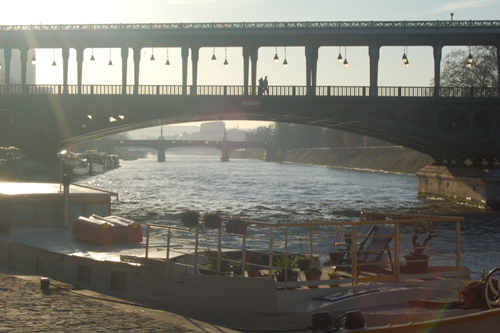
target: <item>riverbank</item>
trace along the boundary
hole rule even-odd
[[[377,171],[395,173],[414,174],[426,166],[431,165],[434,161],[430,156],[402,147],[376,147],[372,148],[309,148],[299,149],[287,152],[284,159],[283,163],[292,163],[340,168]],[[235,151],[232,157],[233,158],[264,159],[265,149],[247,149],[243,150]]]
[[[91,291],[78,289],[64,283],[52,280],[49,290],[41,290],[40,276],[29,275],[0,264],[0,289],[2,293],[2,318],[0,322],[0,332],[9,332],[123,332],[127,331],[140,332],[205,332],[218,333],[235,331],[181,316],[161,310],[157,310]]]

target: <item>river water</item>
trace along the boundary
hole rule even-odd
[[[275,223],[296,222],[307,222],[311,219],[334,221],[353,221],[358,219],[361,211],[378,211],[390,213],[435,214],[466,216],[466,221],[462,223],[462,261],[471,271],[472,277],[478,277],[482,269],[489,270],[500,266],[500,227],[500,215],[494,211],[442,201],[417,198],[417,176],[364,171],[358,171],[303,165],[264,162],[257,160],[232,159],[229,163],[220,163],[218,155],[196,155],[184,154],[166,154],[166,163],[158,163],[155,157],[133,161],[121,161],[121,168],[102,174],[78,180],[80,184],[119,193],[119,200],[112,205],[113,214],[131,219],[141,224],[160,224],[179,225],[177,213],[189,208],[202,212],[219,211],[226,216],[237,215],[249,220]]]

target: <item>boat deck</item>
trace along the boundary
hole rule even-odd
[[[121,258],[129,256],[141,258],[145,258],[146,245],[145,241],[134,244],[97,245],[80,241],[73,237],[70,230],[54,229],[37,229],[36,231],[32,230],[24,230],[14,231],[9,235],[1,236],[11,241],[26,245],[37,247],[48,251],[65,255],[83,257],[95,260],[104,261],[111,261],[118,262],[123,261]],[[165,242],[155,241],[150,240],[149,247],[149,258],[156,259],[165,259],[166,255],[166,246]],[[193,247],[180,244],[172,244],[170,245],[178,251],[171,251],[170,256],[172,258],[194,251]]]

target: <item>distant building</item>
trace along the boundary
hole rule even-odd
[[[10,79],[10,84],[22,84],[21,71],[21,65],[20,50],[16,49],[12,49],[11,56]],[[36,63],[34,66],[31,62],[31,59],[33,50],[30,50],[28,54],[28,59],[26,73],[26,84],[36,84]],[[6,67],[5,64],[4,50],[0,48],[0,61],[1,65],[0,74],[0,84],[5,84],[5,71]]]
[[[205,140],[222,140],[225,128],[225,123],[222,121],[216,121],[218,122],[214,122],[202,123],[200,126],[200,139]]]
[[[236,129],[230,129],[226,131],[226,133],[227,139],[230,141],[246,141],[246,137],[247,131]]]

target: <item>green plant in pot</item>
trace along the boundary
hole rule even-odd
[[[409,227],[413,232],[414,234],[412,239],[413,251],[408,254],[404,256],[406,260],[406,273],[410,274],[427,273],[428,267],[428,260],[430,256],[423,253],[426,247],[428,242],[433,238],[439,236],[438,234],[432,234],[437,223],[429,223],[431,224],[422,223],[409,225]],[[418,239],[420,235],[426,235],[423,243],[419,243]],[[408,226],[402,225],[404,228],[408,228]]]
[[[304,272],[307,281],[316,280],[320,280],[322,275],[321,264],[319,257],[315,256],[300,256],[295,259],[296,264],[299,269]],[[309,286],[309,288],[317,288],[317,286]]]
[[[231,216],[228,220],[226,224],[226,231],[227,233],[240,234],[245,235],[247,231],[247,225],[243,219],[242,219],[238,216]]]
[[[204,267],[199,269],[200,273],[210,275],[217,275],[217,269],[218,253],[216,250],[207,249],[201,252],[201,254],[203,257]],[[228,275],[232,269],[231,262],[227,260],[225,260],[224,255],[221,255],[220,267],[220,271],[219,275]]]
[[[330,280],[332,280],[341,279],[342,277],[336,270],[332,270],[332,271],[328,273],[328,276]],[[337,287],[340,285],[336,284],[331,284],[330,287]]]
[[[202,216],[204,223],[205,228],[217,229],[221,229],[222,218],[221,214],[218,212],[210,212],[206,213]]]
[[[344,235],[345,241],[346,244],[344,245],[345,249],[342,250],[348,250],[347,247],[348,239],[351,240],[350,235],[345,233],[344,234],[344,230],[343,226],[335,226],[331,231],[333,238],[332,243],[333,241],[332,248],[332,252],[329,253],[329,256],[330,260],[329,264],[333,266],[338,265],[341,261],[345,254],[344,252],[339,252],[339,243],[341,240],[342,235]],[[345,236],[348,235],[350,236]],[[342,243],[341,246],[343,245]],[[350,246],[349,249],[350,251]]]
[[[293,269],[297,267],[295,260],[289,255],[287,259],[285,256],[280,256],[273,261],[273,265],[275,268],[273,272],[276,278],[277,282],[285,282],[285,275],[288,281],[297,281],[298,276],[298,272]]]
[[[179,219],[184,226],[187,227],[191,228],[197,226],[199,220],[200,214],[197,210],[187,209],[179,214]]]
[[[240,261],[236,262],[232,262],[229,264],[230,270],[231,271],[232,271],[234,275],[240,275],[241,277],[242,271],[242,262]],[[250,269],[248,264],[245,264],[245,271],[247,271],[247,273]]]
[[[463,302],[463,309],[482,308],[487,308],[485,293],[485,282],[484,278],[479,280],[475,280],[463,281],[464,283],[463,287],[459,291],[455,297]]]

